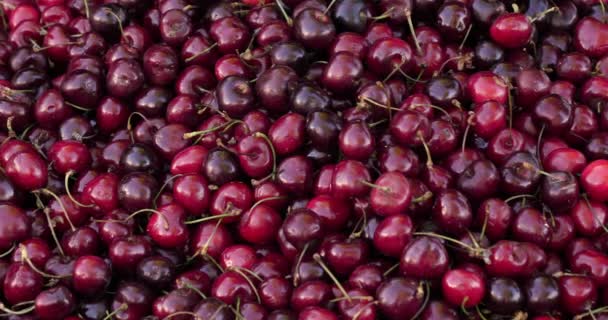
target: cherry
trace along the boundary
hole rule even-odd
[[[154,302],[152,307],[154,315],[158,317],[167,317],[173,315],[172,318],[186,320],[189,315],[174,315],[180,312],[191,310],[197,303],[199,298],[194,291],[185,288],[183,289],[177,289],[172,291],[167,294],[157,298]]]
[[[533,308],[538,313],[543,313],[553,309],[553,308],[559,304],[560,293],[557,281],[553,277],[545,275],[538,275],[528,280],[525,285],[526,303],[529,308]]]
[[[436,239],[422,236],[412,239],[406,246],[402,252],[399,265],[402,273],[406,275],[424,279],[438,279],[447,271],[449,262],[449,257],[444,245]]]
[[[143,61],[142,65],[145,76],[152,84],[161,86],[169,84],[177,78],[178,59],[177,54],[171,47],[164,45],[151,45],[145,52],[143,56]]]
[[[48,171],[43,159],[38,153],[22,152],[12,156],[4,167],[6,175],[11,181],[14,184],[21,189],[29,191],[42,188],[46,186],[48,181]]]
[[[275,66],[263,72],[258,78],[255,89],[260,102],[270,113],[275,113],[280,114],[287,110],[289,105],[289,90],[297,78],[297,76],[294,70],[286,66]]]
[[[37,295],[43,290],[43,279],[41,275],[30,267],[27,263],[12,263],[6,271],[3,282],[3,294],[6,301],[12,305],[23,302],[34,300]]]
[[[277,172],[276,181],[281,188],[290,193],[295,194],[305,194],[311,189],[313,181],[313,165],[311,160],[302,156],[293,156],[283,160],[277,167]]]
[[[144,74],[141,66],[137,61],[130,59],[121,59],[110,64],[106,78],[106,89],[110,95],[120,98],[125,98],[133,95],[140,89],[144,82]]]
[[[90,167],[92,160],[91,155],[86,146],[82,142],[74,141],[59,141],[54,143],[48,153],[49,157],[52,161],[55,171],[61,174],[65,174],[69,172],[82,172]]]
[[[569,314],[577,314],[592,309],[596,302],[598,293],[596,284],[589,278],[584,276],[571,276],[568,275],[560,277],[558,280],[560,297],[560,303]]]
[[[239,272],[233,271],[226,271],[219,276],[214,282],[211,291],[213,297],[227,304],[231,304],[237,301],[237,299],[243,302],[251,302],[255,300],[257,295],[256,289],[249,281],[246,277]]]
[[[228,230],[223,225],[211,222],[206,222],[198,225],[196,229],[194,230],[191,239],[190,237],[191,243],[190,249],[193,254],[209,255],[211,257],[216,258],[220,255],[224,248],[228,247],[233,242],[232,237]]]
[[[0,247],[3,251],[10,248],[15,243],[27,239],[31,229],[30,221],[23,210],[21,208],[8,204],[1,204],[0,207]]]
[[[563,172],[552,172],[550,176],[543,177],[541,183],[541,195],[545,204],[551,209],[557,212],[570,210],[575,205],[578,200],[579,194],[579,186],[574,174]]]
[[[234,315],[227,305],[220,301],[214,298],[208,298],[200,301],[193,309],[193,313],[198,317],[204,318],[215,317],[219,320],[224,320],[233,319]]]
[[[109,257],[112,263],[113,268],[120,272],[128,274],[132,274],[135,270],[131,269],[130,267],[137,264],[147,256],[151,255],[152,251],[151,245],[149,241],[141,236],[130,236],[128,238],[118,239],[109,245]]]
[[[605,52],[603,47],[605,43],[605,37],[607,29],[606,29],[604,24],[598,20],[590,17],[585,17],[577,23],[574,33],[573,43],[577,50],[592,57],[599,57],[603,56]]]
[[[217,148],[219,149],[213,149],[208,152],[202,166],[205,176],[210,180],[208,181],[216,185],[222,185],[230,181],[237,179],[241,174],[241,169],[234,154],[226,150]],[[201,170],[196,167],[192,170]]]
[[[247,27],[238,19],[235,17],[229,16],[217,20],[212,23],[209,30],[211,37],[216,41],[218,49],[223,53],[232,53],[236,51],[244,51],[246,48],[251,36]]]
[[[309,209],[315,213],[321,220],[324,229],[334,231],[339,231],[345,226],[351,216],[351,209],[347,202],[340,199],[334,198],[328,195],[318,195],[310,200],[306,206]]]
[[[570,211],[570,214],[573,220],[576,231],[581,234],[590,236],[597,235],[603,231],[602,226],[608,218],[608,208],[603,203],[591,200],[588,202],[584,200],[579,200]]]
[[[524,302],[524,295],[522,290],[516,281],[506,278],[495,278],[490,280],[487,291],[488,297],[489,309],[500,314],[511,314],[520,310]]]
[[[208,208],[211,196],[206,179],[201,174],[190,174],[188,175],[180,176],[173,182],[173,193],[175,201],[183,206],[190,214],[195,215],[201,214],[203,212]]]
[[[325,87],[334,92],[340,94],[352,92],[363,73],[363,68],[361,60],[356,56],[349,52],[344,51],[338,53],[332,57],[323,72],[322,78],[321,80]]]
[[[155,288],[164,288],[170,284],[175,275],[173,263],[168,259],[161,256],[151,256],[145,258],[138,263],[136,273],[139,280],[148,285]]]
[[[299,248],[302,248],[312,241],[317,241],[324,232],[320,218],[313,212],[307,209],[300,209],[288,216],[283,223],[282,229],[286,238],[290,243]]]
[[[57,317],[66,318],[75,309],[76,305],[75,297],[69,289],[62,285],[40,292],[35,300],[35,314],[41,319],[56,319]]]
[[[480,275],[468,270],[454,269],[446,272],[442,279],[442,292],[445,299],[454,306],[461,306],[467,308],[473,307],[480,303],[484,296],[486,291],[485,284],[485,280]],[[492,292],[492,288],[490,285],[490,295]]]
[[[604,174],[604,170],[608,167],[608,161],[602,160],[595,160],[587,165],[581,174],[581,183],[583,187],[592,199],[600,201],[604,201],[608,199],[608,190],[604,190],[604,185],[601,181]]]
[[[423,305],[423,300],[425,293],[422,286],[422,282],[409,278],[396,277],[384,281],[378,288],[376,292],[376,298],[379,310],[389,319],[400,319],[403,317],[410,317],[416,314]]]
[[[373,236],[374,246],[383,254],[389,256],[398,257],[402,252],[405,247],[410,241],[412,237],[413,227],[411,219],[407,215],[397,214],[388,217],[381,221],[381,222],[377,227]]]

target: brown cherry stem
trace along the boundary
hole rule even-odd
[[[40,189],[40,192],[44,194],[48,195],[54,198],[60,206],[62,210],[64,216],[70,227],[71,231],[75,231],[76,229],[70,218],[68,213],[60,198],[53,192],[51,190],[44,188],[45,189]]]
[[[49,227],[52,237],[54,241],[61,256],[65,256],[65,254],[59,241],[55,231],[55,225],[51,218],[47,209],[46,207],[43,211],[46,217],[47,223]]]
[[[337,278],[335,276],[323,261],[321,257],[318,253],[313,254],[313,258],[317,263],[328,275],[336,285],[339,290],[350,303],[352,300],[348,293]]]
[[[243,277],[248,283],[255,295],[258,303],[261,303],[261,299],[258,292],[256,287],[250,278],[239,268],[231,268],[230,270],[237,273]]]
[[[293,283],[294,287],[297,287],[300,279],[299,272],[299,268],[304,257],[309,247],[309,243],[306,243],[302,250],[298,256],[297,262],[294,269],[293,276]]]
[[[25,315],[35,310],[35,305],[33,305],[27,308],[19,310],[14,310],[7,308],[4,304],[0,302],[0,311],[8,315],[13,315],[17,316],[21,315]]]
[[[128,307],[128,306],[125,302],[118,307],[118,308],[114,310],[110,313],[105,316],[102,320],[109,320],[113,318],[114,316],[120,312],[125,311]]]
[[[27,249],[24,245],[20,245],[21,260],[24,262],[35,272],[46,278],[57,279],[59,279],[71,277],[71,275],[55,275],[49,274],[41,270],[33,264],[33,263],[29,257],[27,250]]]
[[[0,259],[1,259],[9,255],[13,252],[16,247],[15,243],[13,243],[9,249],[8,249],[4,252],[0,254]]]
[[[207,53],[215,48],[218,44],[216,42],[205,49],[199,52],[192,56],[185,59],[184,61],[187,63],[188,63],[197,58]]]
[[[127,221],[132,219],[141,213],[150,213],[157,214],[163,219],[164,225],[165,230],[168,230],[170,226],[169,221],[163,213],[157,210],[146,208],[135,211],[124,219],[123,222],[127,222]]]

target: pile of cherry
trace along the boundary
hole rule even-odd
[[[608,320],[608,14],[603,0],[333,0],[191,0],[0,0],[0,318],[9,319],[339,320],[456,319]]]

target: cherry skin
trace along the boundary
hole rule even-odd
[[[449,258],[444,245],[439,241],[433,238],[427,237],[416,237],[407,244],[402,253],[400,259],[400,270],[404,275],[413,276],[424,279],[438,279],[448,270]]]
[[[473,307],[480,303],[485,295],[485,281],[479,274],[466,270],[454,269],[447,272],[442,279],[442,292],[445,299],[453,306],[457,307],[462,305],[467,308]]]
[[[375,248],[385,255],[394,257],[398,257],[411,239],[413,230],[413,225],[409,216],[398,214],[397,215],[393,215],[386,218],[377,226],[373,238]]]
[[[3,282],[3,291],[5,299],[12,305],[18,303],[33,300],[43,288],[43,279],[41,275],[35,271],[25,263],[12,263],[6,271]]]
[[[8,204],[2,204],[0,207],[0,247],[2,251],[9,249],[14,243],[19,242],[27,238],[31,230],[30,222],[26,214],[21,208]]]
[[[6,175],[16,186],[24,190],[28,190],[29,191],[45,187],[48,181],[48,171],[43,159],[36,153],[21,152],[11,157],[5,167],[4,167]]]
[[[584,276],[565,276],[558,279],[560,295],[560,302],[565,311],[571,314],[577,314],[591,308],[595,305],[598,296],[597,285],[593,282],[591,278]]]
[[[76,308],[76,302],[73,293],[66,287],[60,285],[41,292],[35,299],[35,311],[37,316],[41,319],[46,320],[57,319],[57,317],[66,318]]]
[[[376,213],[382,216],[386,216],[395,215],[404,212],[409,206],[412,200],[410,185],[408,179],[400,173],[396,172],[388,172],[380,176],[375,182],[370,193],[370,202],[371,206]]]
[[[603,182],[605,177],[608,173],[608,160],[595,160],[587,165],[581,174],[581,182],[582,186],[592,199],[600,201],[604,201],[608,200],[608,186]]]
[[[397,320],[403,317],[412,317],[419,310],[422,305],[425,293],[421,286],[421,282],[412,278],[406,278],[396,277],[384,281],[378,288],[376,292],[376,298],[379,310],[389,319]],[[404,294],[402,295],[397,295],[398,291]]]
[[[54,143],[48,153],[54,168],[59,174],[65,174],[70,171],[78,173],[88,169],[91,164],[92,160],[90,152],[83,143],[75,141],[61,141]]]
[[[158,208],[152,215],[148,221],[146,230],[154,242],[161,247],[166,248],[171,248],[184,246],[188,240],[189,232],[184,222],[188,214],[187,214],[186,210],[177,204],[168,204]]]
[[[180,204],[192,215],[200,215],[208,208],[211,196],[206,179],[201,174],[190,174],[188,175],[180,176],[173,182],[173,193],[175,201]]]

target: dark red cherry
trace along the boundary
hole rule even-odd
[[[468,307],[473,307],[480,303],[484,297],[486,292],[486,288],[485,279],[480,275],[472,271],[464,269],[452,269],[445,274],[442,279],[442,290],[443,296],[449,304],[455,307],[459,306]],[[490,285],[490,291],[492,288]]]
[[[38,317],[43,320],[50,320],[60,318],[67,319],[67,316],[72,313],[76,306],[76,300],[72,292],[64,286],[59,285],[41,292],[35,299],[35,312]]]
[[[31,268],[28,264],[22,263],[12,263],[6,271],[3,282],[3,294],[6,301],[12,305],[23,302],[32,301],[43,290],[43,280],[42,276]]]
[[[143,70],[147,80],[156,85],[165,85],[169,84],[177,78],[178,68],[179,63],[177,54],[171,47],[164,45],[151,45],[145,52],[143,56]]]
[[[564,310],[570,314],[577,314],[589,309],[592,309],[596,302],[598,297],[597,286],[590,277],[583,276],[563,276],[558,279],[560,298],[560,304]]]
[[[309,8],[299,13],[295,18],[293,22],[294,33],[295,37],[307,47],[313,49],[323,49],[328,47],[335,36],[336,30],[332,20],[322,11],[317,9]]]
[[[11,181],[14,184],[21,189],[29,191],[42,188],[46,186],[48,181],[48,172],[47,167],[44,161],[38,153],[22,152],[14,155],[10,158],[4,168],[6,175]]]
[[[449,257],[444,245],[440,241],[433,238],[423,236],[415,238],[409,242],[404,249],[400,258],[400,270],[405,275],[411,276],[424,279],[436,279],[441,277],[448,269],[449,261]]]
[[[396,277],[384,281],[378,288],[375,295],[378,302],[378,307],[383,315],[392,320],[402,319],[402,317],[411,317],[417,313],[422,306],[425,293],[421,282],[412,278],[406,278]]]
[[[355,89],[363,74],[363,65],[360,59],[350,52],[340,52],[331,57],[331,58],[323,71],[321,81],[324,86],[331,91],[339,94],[343,94],[351,92]]]

